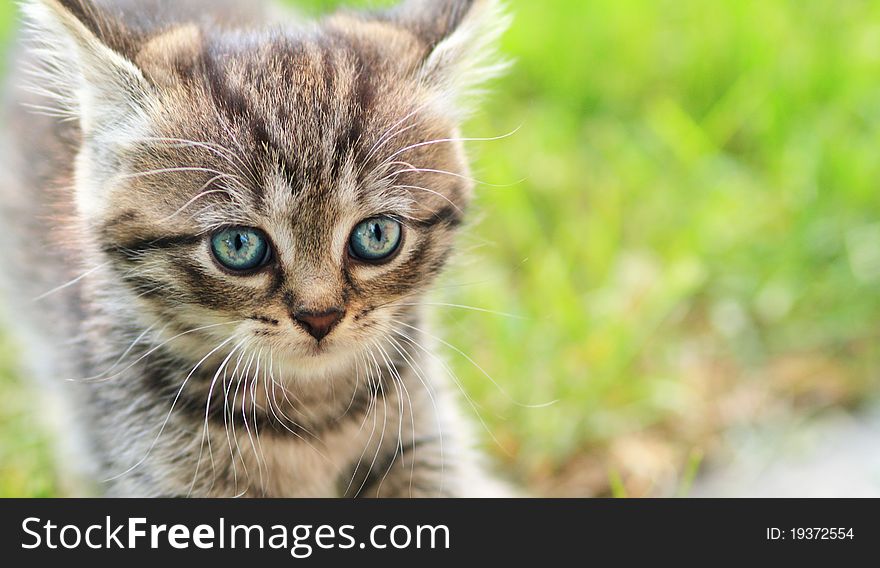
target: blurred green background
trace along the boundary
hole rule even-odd
[[[500,470],[534,492],[551,495],[665,495],[686,493],[694,476],[724,450],[737,431],[832,409],[857,410],[875,400],[880,362],[876,325],[880,317],[880,158],[880,3],[867,1],[510,0],[515,21],[503,48],[517,63],[465,131],[468,136],[490,137],[517,132],[501,140],[470,145],[480,186],[471,228],[462,239],[462,255],[437,292],[437,301],[481,309],[436,308],[442,337],[469,356],[448,349],[446,354],[474,404],[487,450],[493,453]],[[56,495],[60,489],[36,401],[16,379],[9,346],[0,357],[0,496]],[[1,0],[0,31],[8,39],[16,18],[11,0]],[[298,2],[315,12],[341,2]]]

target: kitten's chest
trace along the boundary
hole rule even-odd
[[[394,458],[401,439],[409,438],[411,421],[399,414],[397,404],[391,404],[380,403],[360,413],[353,413],[319,433],[311,434],[287,431],[237,432],[231,453],[227,448],[224,482],[210,481],[211,493],[217,495],[241,494],[256,497],[336,497],[358,494],[368,479],[380,478]],[[220,432],[219,437],[226,437],[226,433]]]

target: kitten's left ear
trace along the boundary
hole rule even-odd
[[[425,55],[417,71],[417,80],[452,104],[447,106],[451,112],[468,112],[467,102],[480,94],[485,83],[503,73],[510,63],[501,58],[498,51],[500,38],[510,25],[511,20],[501,0],[407,0],[391,12],[392,19],[415,35],[426,48]]]
[[[118,128],[134,118],[144,109],[150,98],[151,88],[140,69],[124,54],[134,49],[133,37],[127,32],[122,24],[101,11],[90,0],[24,0],[22,10],[30,26],[35,52],[41,63],[40,73],[46,75],[52,90],[46,94],[56,99],[64,112],[75,115],[80,121],[84,132],[91,134]]]

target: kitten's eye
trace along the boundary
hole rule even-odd
[[[368,262],[379,262],[390,257],[397,251],[402,239],[402,226],[396,221],[386,217],[377,217],[361,222],[354,230],[350,239],[350,253],[357,259]]]
[[[270,260],[271,250],[268,240],[262,232],[256,229],[248,228],[231,228],[222,230],[213,236],[211,242],[212,252],[219,263],[230,270],[238,272],[247,272],[263,266]]]

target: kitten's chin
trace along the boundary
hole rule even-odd
[[[283,379],[318,380],[323,380],[345,373],[353,373],[356,365],[357,355],[354,351],[335,345],[323,343],[316,343],[309,345],[275,352],[276,370],[281,373]]]

